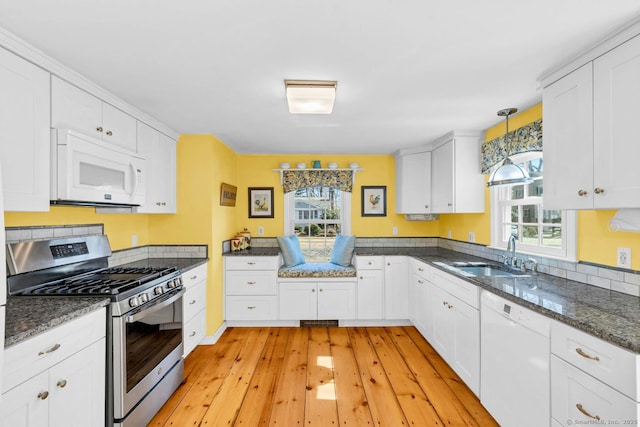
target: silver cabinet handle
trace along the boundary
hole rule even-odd
[[[247,262],[248,265],[254,265],[257,263],[255,262]]]
[[[67,384],[67,380],[63,379],[63,380],[58,381],[56,385],[60,388],[64,388]]]
[[[48,398],[49,392],[47,391],[43,391],[38,394],[37,397],[42,400],[46,400]]]
[[[189,302],[189,305],[192,305],[196,303],[196,300],[193,300]]]
[[[248,306],[247,309],[252,310],[253,310],[257,307],[255,306]]]
[[[247,284],[249,285],[253,285],[257,283],[254,281],[248,281]]]
[[[198,276],[196,275],[193,276],[192,277],[191,275],[190,280],[194,280],[197,279]]]
[[[193,331],[189,334],[189,337],[192,337],[196,335],[196,333],[197,332]]]
[[[44,351],[41,351],[37,354],[40,356],[45,355],[56,351],[62,346],[59,344],[55,344],[54,346],[49,349]]]

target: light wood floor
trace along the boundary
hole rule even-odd
[[[413,327],[368,328],[229,328],[214,346],[198,346],[185,360],[185,381],[151,422],[149,426],[230,426],[243,427],[266,426],[376,426],[380,427],[413,426],[498,426],[475,396]]]

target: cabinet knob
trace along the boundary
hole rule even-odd
[[[103,128],[100,126],[99,125],[96,129],[96,131],[101,132],[103,132]]]
[[[391,263],[387,263],[387,266],[391,266]]]
[[[597,187],[594,190],[595,194],[600,194],[604,193],[605,190],[601,188]]]
[[[448,203],[447,206],[450,206],[448,207],[452,206],[452,203]]]
[[[416,281],[420,284],[421,284],[425,283],[421,280]]]
[[[313,290],[311,291],[315,293],[316,290],[315,289],[311,289]]]
[[[58,381],[56,385],[60,388],[64,388],[67,384],[67,380],[63,379],[63,380]]]
[[[323,289],[321,288],[318,290],[321,292],[323,292]]]
[[[429,208],[429,205],[427,204],[424,205],[425,208]]]
[[[40,392],[37,396],[39,399],[43,400],[47,399],[49,394],[48,391],[42,391],[44,392]]]
[[[369,260],[368,265],[372,265],[372,261],[371,263]]]
[[[585,190],[581,189],[578,191],[578,195],[581,196],[585,196],[589,193]]]
[[[419,271],[423,272],[425,270],[421,267],[419,267],[418,270]]]
[[[113,135],[112,131],[110,130],[109,129],[106,133],[106,135],[111,136]]]
[[[363,278],[364,277],[360,276],[360,280],[363,280]]]

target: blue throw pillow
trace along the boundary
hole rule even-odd
[[[351,265],[354,251],[355,247],[355,236],[349,236],[337,235],[335,240],[331,258],[330,262],[334,264],[346,267]]]
[[[299,241],[296,235],[282,237],[280,236],[276,237],[279,246],[283,257],[283,262],[285,267],[291,267],[302,264],[306,262],[303,254],[302,254]]]

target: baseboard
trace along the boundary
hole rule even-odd
[[[213,335],[209,335],[205,336],[203,340],[200,343],[200,345],[212,345],[216,343],[222,335],[227,328],[227,326],[226,322],[222,322],[224,323],[215,331]]]

